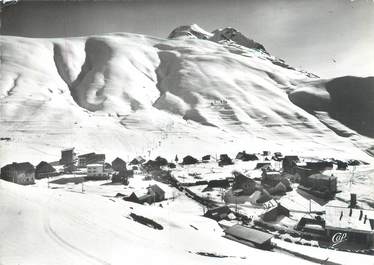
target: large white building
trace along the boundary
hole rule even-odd
[[[102,164],[88,164],[87,167],[87,176],[90,177],[101,177],[106,175],[106,173],[104,171],[104,165]]]

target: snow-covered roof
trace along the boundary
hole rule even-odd
[[[239,239],[241,239],[252,242],[256,244],[262,244],[269,240],[273,237],[273,235],[257,230],[247,227],[240,225],[235,225],[231,227],[230,227],[225,230],[225,234],[233,236]]]
[[[89,164],[88,163],[87,168],[90,167],[101,167],[104,165],[102,164]]]
[[[326,208],[326,215],[325,219],[326,223],[326,228],[344,230],[357,230],[363,232],[369,232],[374,233],[374,222],[369,219],[374,220],[374,210],[366,210],[350,208],[342,207],[334,207],[330,206]],[[365,216],[367,217],[365,222]]]

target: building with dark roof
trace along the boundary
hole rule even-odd
[[[300,185],[299,187],[314,195],[319,197],[328,199],[334,197],[334,196],[337,192],[337,177],[332,175],[330,176],[318,173],[319,174],[314,174],[305,179],[301,179]]]
[[[288,191],[286,186],[280,181],[279,183],[278,181],[278,184],[274,186],[269,188],[268,191],[271,195],[283,195]]]
[[[271,168],[271,163],[269,162],[259,162],[258,164],[257,162],[255,169],[266,169],[266,170],[270,168]]]
[[[81,155],[78,156],[78,166],[81,167],[85,167],[89,164],[104,164],[105,162],[105,154],[97,154],[93,152],[91,153],[89,153]]]
[[[251,194],[255,192],[258,187],[257,183],[253,180],[240,173],[236,171],[232,173],[235,177],[234,182],[232,188],[233,192],[238,195],[246,195],[250,196]]]
[[[111,164],[114,171],[118,171],[118,172],[122,170],[126,170],[126,163],[125,161],[118,157],[114,159]]]
[[[61,151],[61,159],[59,161],[60,165],[66,165],[71,164],[76,162],[76,154],[74,150],[74,148],[69,148]]]
[[[273,170],[261,170],[263,171],[261,177],[262,175],[261,183],[264,184],[271,186],[275,186],[276,185],[284,178],[281,174],[281,172]]]
[[[148,190],[148,194],[152,195],[153,197],[153,202],[159,202],[163,200],[165,200],[165,191],[162,189],[156,184],[152,185],[147,188]]]
[[[146,161],[143,157],[139,156],[138,156],[135,158],[131,161],[130,161],[129,165],[138,165],[142,164]]]
[[[325,170],[332,169],[333,167],[333,162],[329,161],[326,161],[323,160],[319,161],[310,161],[306,162],[306,166],[305,167],[310,169],[319,171],[321,172]]]
[[[244,161],[251,161],[258,160],[258,157],[254,154],[248,154],[244,151],[237,153],[236,159]]]
[[[151,204],[157,202],[159,202],[165,200],[165,191],[160,188],[157,184],[156,184],[149,186],[147,189],[147,193],[143,195],[139,196],[133,192],[130,196],[122,198],[124,199],[124,200],[136,203],[142,204],[146,203]]]
[[[284,216],[289,217],[290,215],[290,210],[283,206],[279,203],[277,203],[277,204],[270,208],[263,214],[262,219],[267,222],[276,221],[278,217],[280,217]]]
[[[230,183],[228,179],[220,179],[216,180],[211,180],[209,181],[207,187],[202,192],[210,190],[213,188],[221,188],[226,189],[230,187]]]
[[[231,227],[230,227],[225,230],[224,231],[225,235],[224,237],[231,240],[247,245],[253,247],[255,247],[263,249],[271,249],[272,247],[271,240],[273,237],[273,235],[254,229],[240,225],[235,225]]]
[[[35,171],[35,178],[37,179],[48,178],[56,175],[56,169],[48,163],[44,161],[42,161],[36,166]]]
[[[296,162],[297,163],[300,161],[298,156],[290,155],[283,157],[282,167],[284,172],[289,172],[296,166]]]
[[[219,166],[232,165],[233,163],[232,159],[226,154],[221,154],[220,157],[219,163],[218,161]]]
[[[123,200],[135,203],[140,203],[139,198],[136,194],[137,193],[132,192],[129,196],[123,197]]]
[[[306,168],[305,166],[301,166],[299,165],[295,167],[294,167],[291,173],[297,177],[295,178],[299,181],[297,182],[305,182],[309,176],[313,175],[314,174],[321,173],[317,170],[312,169],[310,168]]]
[[[22,162],[24,163],[15,163],[9,164],[1,168],[1,171],[0,178],[5,180],[11,182],[23,185],[27,185],[34,184],[35,182],[35,169],[33,165],[31,163],[27,162]]]
[[[229,219],[229,214],[232,213],[232,212],[228,206],[219,206],[221,207],[217,207],[206,210],[208,211],[203,216],[214,220],[218,222],[219,221],[227,219]]]
[[[181,162],[185,165],[189,165],[198,163],[198,160],[195,158],[189,155],[188,155],[183,158],[183,162]]]

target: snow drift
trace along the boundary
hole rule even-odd
[[[11,137],[10,141],[2,142],[0,154],[1,163],[22,159],[58,159],[58,149],[75,145],[79,151],[98,151],[107,153],[108,157],[142,155],[156,156],[162,154],[172,158],[176,153],[185,154],[190,153],[200,155],[205,153],[236,152],[245,148],[253,151],[266,149],[290,152],[301,151],[305,153],[344,156],[348,154],[344,150],[351,150],[349,155],[368,159],[362,151],[372,146],[372,134],[363,132],[351,119],[366,122],[372,111],[371,107],[359,111],[360,115],[341,117],[337,105],[350,87],[342,87],[346,82],[322,80],[311,74],[291,68],[282,60],[270,55],[263,46],[231,28],[221,29],[209,33],[195,25],[178,27],[170,35],[168,40],[142,35],[122,33],[63,39],[41,39],[1,36],[0,116],[2,125],[0,131],[0,137]],[[368,82],[367,88],[359,91],[353,105],[362,107],[362,99],[369,104],[366,94],[368,90],[372,91],[372,83]],[[349,131],[349,135],[338,134],[334,127]],[[325,113],[325,119],[313,112],[314,108]],[[351,78],[353,84],[359,83],[358,79]],[[352,106],[350,114],[359,109]],[[361,133],[368,136],[362,141]],[[327,124],[326,117],[333,121]]]

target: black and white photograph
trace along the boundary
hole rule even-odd
[[[0,0],[0,265],[254,265],[258,264],[285,265],[313,264],[336,265],[374,265],[374,0]]]

